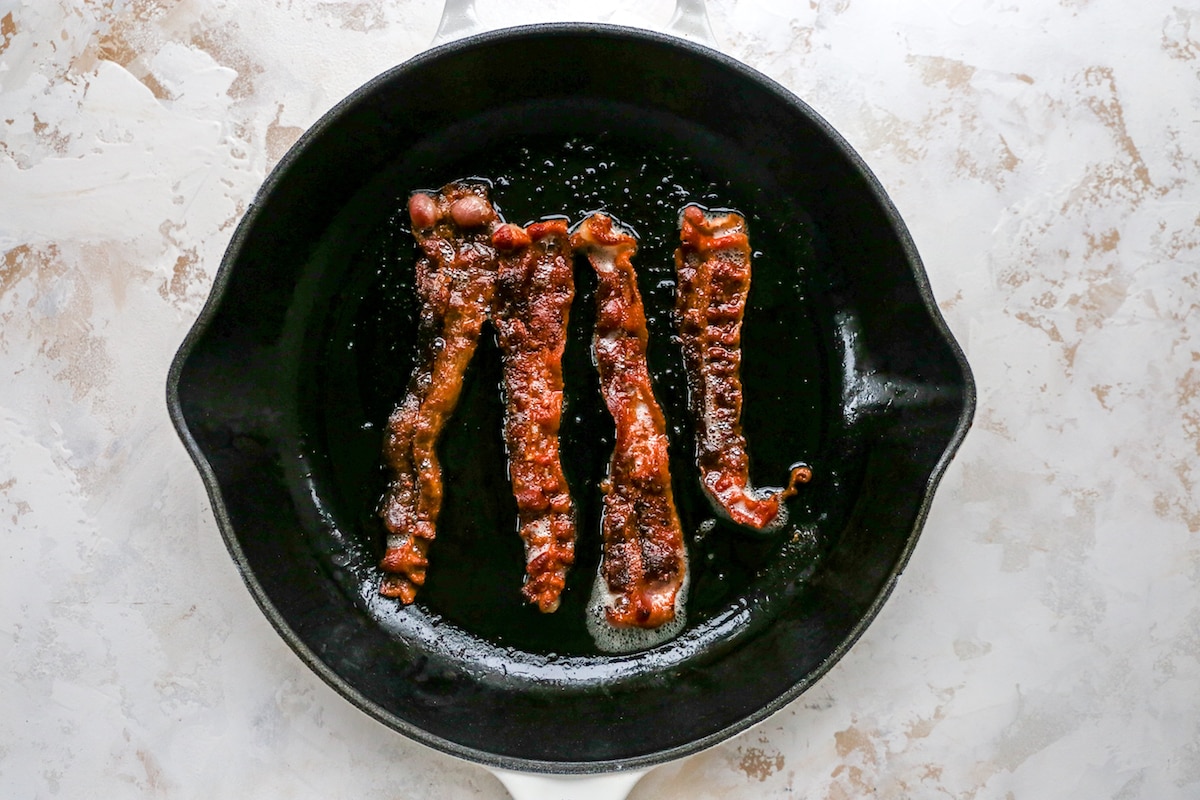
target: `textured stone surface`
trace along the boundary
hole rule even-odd
[[[1175,2],[1108,0],[925,3],[917,0],[713,0],[709,10],[720,48],[790,87],[837,127],[870,164],[909,224],[948,322],[967,352],[980,387],[977,422],[935,499],[924,535],[896,592],[860,643],[807,694],[757,728],[690,759],[654,769],[632,793],[634,800],[761,798],[1194,798],[1200,790],[1200,312],[1200,11]],[[505,789],[486,771],[419,747],[355,710],[302,665],[260,615],[223,547],[201,483],[167,418],[162,396],[168,362],[204,302],[225,245],[266,173],[308,125],[363,81],[425,48],[438,24],[439,3],[404,0],[0,0],[0,665],[0,793],[5,797],[250,797],[505,798]],[[479,3],[484,26],[572,17],[661,25],[672,10],[668,1]]]

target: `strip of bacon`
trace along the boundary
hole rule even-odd
[[[717,508],[733,522],[758,530],[772,530],[784,522],[783,501],[797,492],[796,485],[811,480],[811,471],[806,465],[793,468],[786,488],[775,490],[756,490],[750,486],[747,447],[742,431],[741,328],[751,277],[751,253],[744,217],[734,212],[707,212],[697,204],[685,207],[681,220],[681,243],[676,252],[677,289],[676,309],[689,388],[689,401],[697,426],[697,458],[703,489]]]
[[[512,486],[519,513],[519,531],[525,547],[526,579],[521,592],[545,614],[557,610],[569,567],[573,563],[576,528],[574,510],[560,458],[558,434],[563,410],[562,359],[566,342],[569,310],[574,296],[573,260],[566,221],[550,220],[523,227],[511,223],[498,226],[491,237],[500,259],[492,314],[503,359],[506,402],[505,433]]]
[[[410,604],[426,578],[428,546],[435,537],[443,491],[441,471],[436,449],[442,430],[457,404],[465,371],[475,349],[494,294],[497,260],[490,236],[499,219],[482,183],[451,183],[435,194],[413,193],[408,204],[413,233],[422,253],[416,265],[416,290],[422,302],[417,359],[405,397],[388,420],[383,457],[391,476],[379,511],[388,533],[381,569],[385,573],[379,593]]]
[[[665,421],[652,389],[646,358],[648,334],[644,310],[631,259],[638,247],[634,237],[614,227],[611,217],[595,213],[583,221],[571,239],[576,250],[585,252],[598,277],[596,300],[597,310],[593,345],[604,400],[615,423],[616,438],[607,478],[602,482],[603,502],[601,575],[606,583],[605,616],[610,625],[621,627],[656,628],[675,619],[678,598],[686,576],[686,550],[672,492]]]

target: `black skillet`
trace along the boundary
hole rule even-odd
[[[749,727],[798,696],[833,665],[862,633],[891,591],[917,540],[934,488],[969,426],[976,399],[968,365],[938,313],[916,250],[897,212],[860,158],[816,112],[778,85],[737,61],[677,38],[615,26],[568,24],[506,29],[438,47],[372,80],[318,121],[271,174],[233,237],[209,302],[171,365],[167,397],[173,420],[204,478],[225,541],[257,603],[298,655],[347,699],[385,724],[432,747],[494,768],[573,775],[642,768],[697,751]],[[505,218],[518,222],[603,208],[633,227],[642,239],[637,264],[650,319],[652,372],[671,428],[676,499],[689,539],[691,577],[687,629],[666,644],[622,656],[601,653],[585,631],[584,610],[598,558],[598,488],[613,440],[588,353],[593,279],[581,261],[566,364],[567,400],[562,449],[580,512],[579,559],[557,614],[541,616],[518,597],[523,562],[503,460],[498,353],[486,334],[442,445],[447,491],[428,582],[412,607],[376,595],[382,534],[373,512],[383,481],[378,466],[382,422],[403,393],[411,363],[416,304],[411,292],[412,246],[402,211],[408,192],[468,176],[487,178]],[[751,536],[715,519],[697,484],[683,378],[670,315],[676,214],[688,200],[744,211],[757,255],[744,336],[745,425],[756,483],[779,484],[795,461],[811,463],[816,478],[790,503],[790,524],[774,536]]]

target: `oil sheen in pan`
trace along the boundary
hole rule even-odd
[[[810,573],[820,549],[814,522],[822,511],[814,493],[805,491],[789,502],[789,525],[770,538],[748,537],[718,517],[701,490],[694,455],[694,429],[687,410],[687,385],[674,326],[674,254],[679,210],[689,202],[740,209],[747,217],[756,260],[743,332],[744,425],[755,484],[779,485],[797,460],[817,461],[826,391],[821,384],[830,354],[819,352],[814,318],[806,300],[805,278],[815,261],[811,231],[802,219],[777,213],[768,190],[714,173],[687,154],[601,135],[588,139],[520,139],[472,157],[429,184],[480,175],[493,182],[492,197],[506,220],[523,223],[549,216],[567,216],[573,223],[595,209],[608,212],[636,231],[640,249],[635,259],[650,335],[648,358],[657,397],[667,419],[674,493],[689,550],[688,631],[702,636],[705,624],[730,617],[730,608],[745,605],[765,575]],[[599,652],[585,621],[600,554],[600,490],[613,446],[613,424],[604,405],[591,355],[595,277],[580,257],[564,362],[565,404],[560,447],[579,516],[576,558],[558,612],[543,616],[518,593],[525,570],[503,441],[502,365],[492,330],[486,327],[440,447],[445,494],[427,582],[417,597],[420,613],[497,646],[535,654],[590,655]],[[332,302],[334,312],[315,372],[322,397],[319,425],[328,452],[339,517],[355,521],[337,570],[375,610],[382,607],[371,598],[383,535],[374,513],[383,485],[378,452],[384,423],[404,392],[412,364],[419,305],[411,284],[415,250],[403,208],[412,187],[395,186],[390,202],[394,212],[356,241],[349,274],[368,277],[350,281]]]

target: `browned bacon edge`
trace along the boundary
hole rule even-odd
[[[573,563],[576,530],[574,509],[561,463],[558,437],[563,408],[562,359],[566,342],[569,310],[574,296],[573,261],[567,225],[564,220],[549,220],[526,227],[506,223],[496,228],[491,239],[500,257],[492,312],[503,360],[506,404],[505,433],[512,487],[519,514],[519,531],[525,547],[526,579],[521,592],[544,613],[557,610],[569,567]]]
[[[463,375],[474,352],[493,297],[497,258],[490,239],[499,217],[489,201],[486,184],[455,182],[436,193],[414,192],[408,204],[413,234],[422,253],[416,265],[416,290],[422,303],[416,360],[406,395],[387,421],[383,456],[390,477],[379,511],[387,531],[386,549],[380,565],[384,574],[379,593],[411,603],[426,579],[428,547],[435,536],[443,489],[436,444],[459,399]]]
[[[571,238],[574,249],[585,252],[598,278],[593,348],[603,396],[616,427],[616,439],[607,477],[602,484],[603,502],[601,574],[609,594],[605,603],[605,615],[611,626],[656,628],[675,619],[677,599],[686,577],[686,551],[671,488],[665,420],[652,390],[646,357],[648,334],[644,310],[631,259],[638,248],[634,237],[614,227],[611,217],[597,213],[584,220]]]
[[[787,487],[777,490],[756,490],[750,485],[747,446],[742,432],[741,329],[751,277],[751,253],[744,217],[734,212],[709,212],[697,205],[688,205],[681,215],[680,245],[676,252],[677,289],[676,309],[689,388],[689,403],[697,428],[697,458],[703,488],[714,505],[733,522],[758,530],[772,530],[784,521],[782,502],[797,492],[796,486],[811,479],[811,470],[805,466],[793,467]]]

